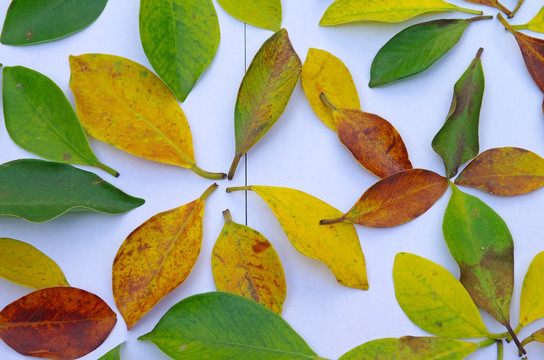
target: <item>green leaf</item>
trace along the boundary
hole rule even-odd
[[[475,58],[467,69],[456,83],[454,87],[454,94],[450,110],[445,123],[433,139],[432,146],[435,152],[442,158],[445,165],[448,179],[456,175],[459,167],[463,164],[476,156],[479,151],[479,141],[478,136],[480,111],[481,107],[485,84],[484,75],[480,57],[483,50],[481,47]]]
[[[455,338],[477,338],[490,336],[476,306],[463,286],[454,276],[438,264],[413,254],[399,252],[396,256],[393,271],[393,276],[396,297],[399,304],[411,321],[422,329],[434,335]]]
[[[215,55],[220,39],[219,25],[215,9],[211,0],[141,0],[140,5],[139,20],[140,36],[144,51],[150,63],[161,79],[165,82],[180,101],[184,101],[205,69],[209,66]]]
[[[535,256],[528,269],[522,286],[520,301],[520,317],[519,322],[521,327],[525,326],[533,321],[544,317],[544,252],[541,252]]]
[[[17,284],[37,289],[52,287],[70,286],[67,281],[62,271],[56,263],[46,255],[31,245],[24,242],[8,238],[0,238],[0,276]]]
[[[376,87],[385,85],[395,81],[416,75],[428,69],[451,49],[460,39],[469,24],[477,20],[493,18],[490,16],[482,16],[469,19],[449,19],[435,20],[410,26],[397,34],[386,43],[378,52],[371,65],[371,79],[369,83],[369,87]]]
[[[0,42],[6,45],[26,45],[40,43],[54,40],[68,36],[85,28],[95,21],[100,15],[107,4],[107,0],[95,0],[91,1],[71,0],[13,0],[10,5],[7,12],[2,31]]]
[[[217,1],[224,10],[234,17],[242,21],[254,26],[270,30],[274,32],[280,30],[282,18],[282,9],[281,0],[219,0]]]
[[[34,159],[20,159],[0,165],[0,215],[20,217],[33,222],[42,222],[50,220],[72,209],[81,210],[91,210],[111,214],[118,214],[126,212],[140,206],[144,203],[143,199],[133,197],[123,192],[94,174],[74,167],[70,165]]]
[[[452,195],[445,212],[443,224],[443,231],[446,242],[453,257],[459,265],[461,272],[460,280],[478,306],[487,312],[503,325],[508,326],[510,317],[510,305],[512,296],[514,279],[514,246],[512,236],[505,222],[496,212],[476,197],[463,193],[452,183]]]
[[[235,133],[236,143],[235,156],[229,171],[228,180],[232,179],[237,166],[242,156],[256,143],[260,140],[279,118],[285,109],[302,71],[302,64],[291,43],[286,30],[282,29],[265,41],[253,59],[241,83],[235,107]]]
[[[108,352],[98,359],[99,360],[121,360],[121,354],[120,356],[121,351],[121,347],[123,346],[125,342],[123,342]]]
[[[170,357],[176,359],[198,360],[203,359],[223,360],[232,359],[287,360],[320,359],[299,335],[278,315],[258,303],[240,296],[221,292],[210,292],[189,297],[174,305],[162,318],[151,332],[140,337],[139,340],[151,341]]]
[[[474,343],[438,337],[418,337],[406,336],[399,338],[388,338],[373,340],[357,347],[342,356],[339,360],[406,360],[410,359],[427,360],[461,360],[478,349],[478,345]]]
[[[52,80],[40,73],[22,66],[3,68],[3,87],[2,91],[4,114],[7,131],[14,142],[22,148],[47,159],[60,162],[94,166],[102,169],[115,176],[119,175],[116,171],[101,163],[92,152],[82,127],[73,108],[62,91]]]

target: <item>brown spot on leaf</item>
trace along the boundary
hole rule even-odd
[[[270,247],[270,243],[268,242],[257,242],[256,244],[252,246],[252,248],[255,253],[259,253],[262,252]]]
[[[72,157],[73,156],[69,153],[64,153],[62,157],[64,161],[69,161]]]

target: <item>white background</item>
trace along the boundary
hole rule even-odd
[[[377,89],[368,89],[370,63],[379,48],[395,34],[409,25],[437,18],[466,18],[472,15],[456,12],[422,16],[400,24],[361,23],[336,27],[319,27],[318,22],[331,0],[283,0],[283,24],[303,62],[310,47],[327,50],[341,59],[351,71],[359,91],[363,110],[378,114],[391,122],[398,130],[406,143],[414,167],[429,169],[444,174],[442,160],[431,150],[431,140],[442,125],[450,107],[454,84],[471,62],[479,47],[485,47],[482,60],[487,81],[480,121],[480,146],[482,151],[493,147],[518,146],[544,155],[544,119],[541,93],[527,72],[515,40],[496,19],[477,22],[469,26],[459,44],[428,71],[415,77]],[[292,247],[268,206],[255,193],[248,193],[247,206],[248,225],[264,234],[273,244],[282,260],[286,275],[288,291],[283,316],[321,357],[335,359],[356,346],[377,338],[426,334],[410,322],[396,302],[391,274],[395,254],[402,251],[414,253],[441,264],[458,277],[458,268],[449,253],[441,232],[442,217],[450,195],[450,189],[428,212],[410,223],[390,229],[357,228],[366,258],[370,290],[364,291],[340,286],[325,265],[300,254]],[[121,216],[90,213],[67,214],[47,223],[35,224],[16,218],[0,218],[0,237],[8,237],[31,243],[56,261],[64,271],[70,284],[97,294],[115,310],[111,287],[111,265],[118,248],[131,231],[156,213],[187,203],[197,198],[211,183],[188,170],[140,159],[92,139],[91,145],[100,160],[119,171],[121,175],[118,179],[98,170],[87,168],[128,193],[146,199],[145,205]],[[327,127],[315,115],[298,84],[286,111],[265,137],[249,151],[247,172],[248,184],[292,187],[311,194],[346,212],[377,178],[361,167]],[[221,40],[216,57],[182,106],[192,129],[197,163],[205,170],[227,172],[234,154],[233,114],[237,91],[247,65],[264,41],[272,32],[248,26],[232,18],[215,3],[221,28]],[[84,31],[58,41],[25,47],[0,46],[0,62],[7,66],[23,65],[43,73],[55,81],[73,103],[73,96],[69,88],[68,56],[94,52],[120,55],[150,67],[141,46],[138,28],[138,1],[110,0],[100,18]],[[222,210],[229,208],[235,221],[244,223],[245,208],[244,192],[226,194],[225,187],[243,185],[245,167],[243,159],[234,179],[219,182],[220,187],[208,199],[205,210],[203,247],[193,272],[183,284],[169,295],[128,332],[120,315],[113,331],[103,345],[82,359],[96,359],[123,341],[128,341],[122,351],[122,359],[168,359],[151,343],[137,341],[137,337],[150,331],[170,306],[190,295],[215,290],[210,265],[211,250],[223,224]],[[512,325],[517,326],[520,289],[525,272],[534,256],[544,249],[543,230],[544,189],[518,197],[500,198],[463,186],[463,191],[476,195],[500,214],[509,226],[515,241],[515,290],[512,305]],[[35,156],[19,148],[13,143],[2,125],[0,129],[0,162]],[[0,309],[32,290],[0,279]],[[524,23],[534,16],[542,5],[537,0],[527,0],[511,23]],[[496,347],[492,346],[469,356],[470,360],[496,358]],[[526,346],[531,359],[544,357],[544,345],[534,343]],[[0,359],[24,359],[0,341]],[[497,9],[451,0],[457,5],[484,10],[485,14],[496,15]],[[544,326],[544,319],[529,326],[519,335],[522,339]],[[505,332],[496,321],[483,314],[490,331]],[[505,359],[517,359],[515,346],[508,344],[505,348]],[[2,0],[0,9],[1,23],[10,1]],[[503,0],[506,6],[513,9],[516,0]]]

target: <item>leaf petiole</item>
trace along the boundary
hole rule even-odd
[[[503,14],[499,13],[497,15],[497,19],[505,26],[506,30],[507,30],[513,34],[514,36],[516,35],[516,31],[506,20],[502,15]]]
[[[524,2],[524,0],[518,0],[518,3],[514,10],[509,14],[507,14],[507,17],[510,18],[514,17],[514,16],[517,12],[521,6]]]
[[[115,177],[119,177],[120,176],[119,172],[118,172],[110,167],[100,162],[99,161],[96,165],[99,169],[103,170],[111,175]]]
[[[226,188],[226,192],[229,193],[236,191],[252,191],[251,186],[242,186],[238,187],[230,187]]]
[[[504,347],[503,342],[499,340],[500,341],[496,341],[497,347],[497,360],[503,360],[504,356]]]
[[[190,169],[198,175],[205,178],[213,180],[221,180],[226,178],[226,174],[224,173],[215,173],[206,171],[200,168],[195,164],[189,164],[191,165]]]
[[[481,15],[483,16],[478,16],[467,19],[470,23],[481,20],[488,20],[493,18],[493,16],[489,15]]]
[[[326,105],[333,111],[338,111],[337,107],[332,104],[332,103],[324,93],[322,92],[319,97],[323,102]]]
[[[527,354],[522,344],[517,337],[516,333],[515,332],[510,325],[511,324],[507,324],[506,327],[513,340],[517,347],[519,351],[520,356],[525,355]]]
[[[455,11],[456,10],[462,12],[473,14],[482,15],[483,13],[482,11],[466,8],[460,7],[456,7]]]

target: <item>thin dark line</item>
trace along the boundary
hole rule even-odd
[[[244,23],[244,73],[247,72],[247,25],[248,24]],[[244,184],[246,186],[248,186],[248,169],[247,152],[244,158],[245,177]],[[245,224],[247,227],[248,223],[248,209],[247,192],[246,190],[244,194],[245,198]]]

